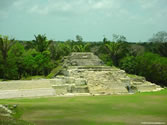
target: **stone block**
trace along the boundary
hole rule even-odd
[[[137,90],[140,92],[146,92],[153,91],[157,88],[156,85],[138,85],[140,86],[136,86]]]
[[[72,86],[71,88],[71,92],[74,93],[89,93],[89,91],[88,86]]]
[[[52,85],[52,87],[55,91],[55,94],[58,95],[63,95],[67,93],[68,93],[68,85]]]

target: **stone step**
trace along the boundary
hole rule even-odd
[[[132,82],[133,85],[142,85],[144,83],[142,82]]]
[[[71,93],[89,93],[89,91],[88,86],[75,86],[71,87]]]
[[[139,85],[135,86],[139,92],[147,92],[156,90],[157,86],[156,88],[156,85]]]

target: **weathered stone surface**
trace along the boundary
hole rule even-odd
[[[88,86],[71,86],[71,91],[69,92],[74,93],[89,93],[89,91]]]
[[[53,89],[54,88],[56,96],[57,95],[63,95],[67,93],[68,93],[68,87],[70,86],[66,85],[52,85]]]
[[[32,97],[47,96],[51,96],[55,95],[55,92],[51,85],[50,80],[47,80],[43,79],[41,80],[18,80],[12,81],[0,82],[0,97],[1,99],[6,98],[13,98],[28,97]]]
[[[19,90],[28,89],[32,89],[47,88],[51,88],[51,85],[50,80],[43,79],[41,80],[18,80],[8,81],[0,82],[0,90]]]
[[[131,86],[135,87],[137,90],[137,91],[142,92],[157,91],[163,89],[161,87],[157,85],[150,82],[146,81],[144,77],[138,76],[133,75],[135,76],[131,77]]]
[[[65,58],[65,62],[64,65],[67,66],[90,66],[99,65],[103,65],[103,62],[96,56],[92,53],[89,52],[85,53],[74,52],[71,54],[72,55]]]
[[[32,89],[22,90],[24,89],[20,90],[4,90],[0,91],[0,97],[1,99],[10,98],[16,98],[29,97],[33,97],[48,96],[54,96],[55,94],[55,92],[53,88],[49,88],[51,89],[47,88],[46,89],[44,88],[42,89]]]
[[[92,53],[72,53],[71,55],[65,58],[64,62],[64,66],[65,68],[60,72],[65,76],[61,77],[57,76],[56,79],[58,79],[64,83],[70,86],[70,88],[73,83],[73,88],[80,84],[87,86],[88,90],[89,93],[94,94],[111,94],[126,93],[130,93],[138,91],[141,92],[150,91],[154,91],[160,89],[161,87],[146,81],[144,77],[139,77],[137,76],[132,78],[127,75],[124,71],[117,68],[115,68],[103,65],[103,62],[96,56]],[[76,91],[79,93],[79,90]]]

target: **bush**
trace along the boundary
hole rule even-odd
[[[137,64],[136,66],[137,74],[143,76],[145,76],[147,80],[154,82],[163,86],[167,86],[167,58],[159,56],[159,55],[151,53],[145,53],[137,57],[136,58]]]
[[[121,59],[119,64],[120,68],[125,70],[127,73],[131,73],[135,74],[136,72],[135,67],[136,69],[136,58],[133,56],[128,56],[126,57],[122,59]]]
[[[160,56],[156,54],[150,53],[146,52],[148,53],[143,53],[143,54],[136,57],[130,56],[123,58],[120,62],[120,67],[125,70],[125,71],[129,73],[138,75],[143,76],[149,81],[156,83],[163,86],[167,86],[167,58],[163,57]]]

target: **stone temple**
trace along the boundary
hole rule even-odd
[[[114,67],[106,66],[103,63],[99,58],[92,53],[80,53],[76,52],[78,53],[73,53],[69,56],[64,58],[64,63],[63,65],[64,69],[60,71],[59,75],[57,75],[55,79],[51,80],[53,88],[54,88],[57,94],[74,93],[89,93],[94,95],[99,94],[117,94],[132,93],[137,91],[141,92],[150,91],[155,91],[161,89],[161,87],[147,81],[146,81],[144,77],[134,76],[133,78],[128,76],[124,71]]]
[[[125,94],[139,92],[157,91],[162,89],[161,87],[153,83],[146,81],[144,77],[128,75],[124,71],[114,67],[106,66],[105,65],[97,56],[92,53],[86,52],[82,53],[76,52],[74,52],[69,55],[70,56],[64,57],[62,65],[63,68],[55,75],[55,78],[51,79],[34,80],[26,81],[21,80],[15,81],[0,82],[0,98],[8,98],[25,97],[48,96],[71,95],[99,95],[120,94]]]

